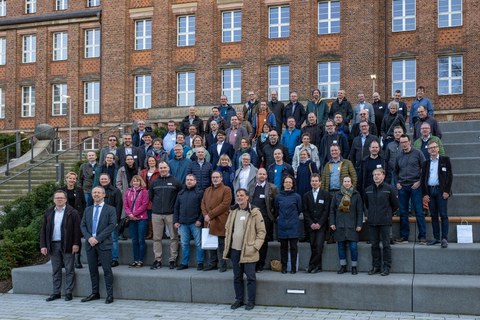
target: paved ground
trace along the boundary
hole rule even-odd
[[[139,320],[143,319],[200,320],[238,319],[271,320],[283,319],[294,320],[310,320],[314,319],[337,320],[384,320],[388,319],[409,320],[417,319],[426,320],[450,320],[457,319],[480,320],[480,316],[454,315],[395,312],[367,311],[341,310],[305,308],[277,307],[270,307],[256,306],[254,310],[248,312],[243,309],[231,310],[229,305],[195,304],[129,300],[116,300],[113,304],[105,305],[103,300],[94,301],[89,303],[81,303],[80,298],[74,297],[74,301],[68,302],[58,300],[48,303],[44,301],[47,296],[18,294],[0,294],[0,319],[4,320],[15,319],[33,319],[37,320],[46,319],[116,319],[132,319]]]

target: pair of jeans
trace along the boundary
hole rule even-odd
[[[429,208],[432,221],[432,226],[434,238],[437,240],[440,240],[440,233],[439,216],[441,221],[441,239],[449,240],[448,239],[449,225],[447,211],[448,199],[443,199],[443,194],[440,190],[438,186],[433,187],[428,187],[430,199],[429,204]]]
[[[348,241],[349,248],[350,250],[350,254],[352,267],[356,267],[357,266],[358,256],[358,245],[357,247],[358,242],[356,241]],[[338,241],[338,254],[340,262],[342,266],[347,264],[346,259],[346,247],[347,241]]]
[[[410,198],[412,201],[412,208],[415,212],[418,229],[418,239],[426,239],[426,225],[424,213],[423,211],[422,192],[420,188],[414,189],[413,190],[412,185],[402,185],[402,188],[398,190],[398,194],[400,206],[400,236],[406,239],[410,238],[409,237],[409,230],[408,211]]]
[[[238,301],[244,302],[244,287],[243,274],[247,275],[247,296],[248,302],[255,303],[256,295],[256,270],[255,272],[256,262],[248,263],[240,263],[241,251],[233,249],[230,249],[230,256],[233,268],[234,278],[235,299]]]
[[[119,249],[118,236],[118,232],[116,228],[112,231],[112,260],[118,261],[119,259]]]
[[[147,219],[143,220],[129,220],[129,231],[132,242],[133,253],[134,261],[137,262],[144,262],[144,258],[146,246],[145,241],[145,234],[148,227],[148,220]]]
[[[190,258],[190,241],[191,237],[193,237],[196,250],[197,260],[197,264],[203,263],[203,251],[201,247],[201,228],[196,226],[194,222],[193,224],[180,224],[179,230],[181,243],[182,255],[181,264],[188,266]]]
[[[86,204],[86,207],[93,205],[93,199],[91,193],[92,192],[84,192],[84,196]]]
[[[371,243],[371,247],[372,263],[373,268],[377,268],[380,269],[382,265],[382,254],[380,248],[380,241],[382,242],[383,252],[383,269],[390,269],[392,261],[391,255],[390,236],[391,230],[391,226],[387,225],[368,225],[369,239]]]

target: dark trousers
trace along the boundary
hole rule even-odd
[[[264,268],[268,251],[268,242],[273,240],[273,224],[269,218],[265,216],[264,215],[264,220],[266,231],[265,241],[263,242],[262,246],[259,251],[259,260],[256,264],[257,268]]]
[[[391,255],[390,238],[391,230],[391,226],[376,226],[368,225],[369,238],[371,242],[371,246],[372,264],[373,268],[381,268],[382,262],[382,255],[379,244],[382,242],[383,252],[383,268],[391,269],[392,260]]]
[[[86,244],[86,251],[92,288],[92,294],[99,294],[99,280],[98,263],[100,260],[104,274],[107,295],[113,295],[113,274],[111,268],[112,257],[112,253],[111,249],[101,250],[98,245],[98,244],[92,248],[88,242]]]
[[[252,302],[255,303],[256,293],[256,276],[255,267],[256,263],[240,263],[241,251],[233,249],[231,249],[231,260],[233,268],[234,278],[235,300],[244,302],[244,287],[243,274],[245,274],[247,278],[247,294],[248,302]]]
[[[429,208],[432,221],[432,226],[434,238],[437,240],[440,240],[440,231],[439,216],[441,223],[441,239],[449,240],[448,239],[449,225],[447,211],[448,199],[443,199],[443,195],[438,186],[433,187],[428,187],[430,199],[429,204]]]
[[[311,250],[311,255],[310,259],[309,266],[313,268],[317,267],[322,269],[322,257],[325,238],[325,229],[323,228],[319,230],[310,230],[309,233],[310,246]]]
[[[280,247],[281,259],[282,269],[286,270],[287,269],[288,257],[289,246],[290,246],[291,268],[291,270],[295,270],[296,272],[296,267],[297,255],[298,249],[297,248],[298,238],[293,238],[289,239],[279,239],[280,243]]]
[[[50,256],[52,268],[53,290],[53,294],[61,294],[62,276],[62,264],[64,264],[66,272],[65,281],[65,294],[71,294],[73,290],[74,286],[74,254],[68,253],[63,253],[61,242],[52,242]]]
[[[225,242],[225,237],[219,236],[218,237],[218,249],[214,250],[204,250],[204,252],[207,258],[206,261],[208,261],[208,266],[213,266],[226,267],[226,260],[223,259],[223,255]]]

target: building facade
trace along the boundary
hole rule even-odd
[[[355,105],[357,93],[362,90],[370,102],[373,90],[380,92],[383,101],[389,101],[396,89],[400,89],[408,106],[414,98],[417,85],[426,87],[426,96],[432,100],[437,117],[443,120],[480,119],[477,86],[480,81],[480,25],[474,16],[480,9],[478,0],[387,0],[381,1],[351,0],[197,0],[0,0],[0,131],[32,131],[37,124],[46,123],[60,128],[60,136],[65,137],[70,121],[75,135],[74,142],[79,142],[101,128],[142,118],[156,123],[184,117],[188,106],[197,105],[201,116],[208,116],[211,106],[218,104],[220,95],[227,95],[231,104],[240,105],[246,100],[248,91],[254,90],[260,99],[268,99],[272,90],[278,90],[281,100],[288,100],[289,92],[296,91],[303,102],[309,99],[313,88],[320,88],[324,97],[332,102],[339,88],[345,89],[349,100]]]

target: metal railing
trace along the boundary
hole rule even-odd
[[[64,166],[63,163],[59,163],[59,157],[77,148],[79,149],[79,160],[82,160],[83,148],[84,142],[90,139],[101,138],[105,134],[114,130],[122,129],[122,124],[109,128],[106,130],[88,138],[83,140],[83,141],[72,147],[62,151],[60,153],[56,154],[29,167],[14,175],[10,176],[4,180],[0,181],[0,186],[17,177],[24,174],[24,173],[28,173],[28,192],[30,192],[32,188],[31,185],[31,174],[32,170],[43,165],[48,162],[54,159],[56,168],[56,182],[60,184],[63,180],[63,170]],[[33,150],[33,144],[32,147]]]

